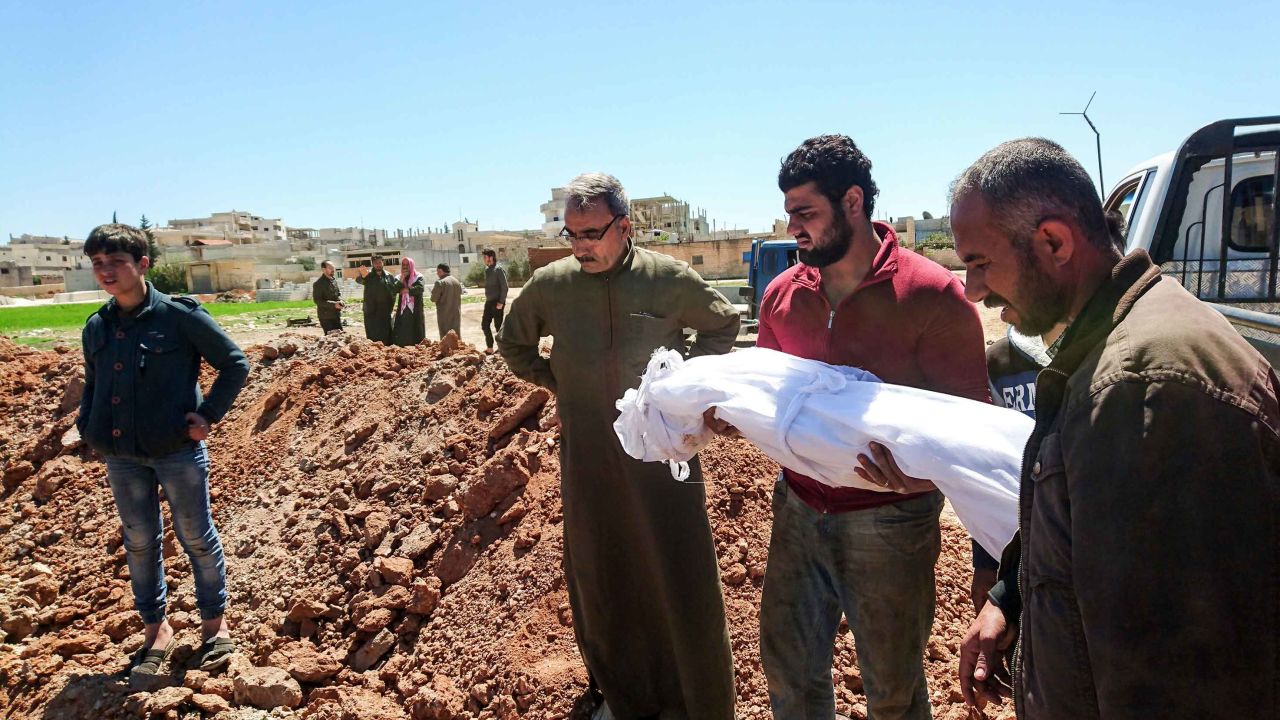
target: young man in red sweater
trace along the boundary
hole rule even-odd
[[[876,444],[857,458],[859,476],[886,487],[886,492],[830,487],[785,468],[774,492],[774,519],[761,612],[761,652],[775,718],[829,720],[835,715],[831,671],[834,639],[843,612],[853,633],[871,718],[885,720],[931,718],[922,658],[932,624],[934,605],[934,565],[940,550],[939,514],[944,500],[929,480],[903,476],[892,457],[892,448]],[[789,219],[788,231],[798,241],[800,262],[777,277],[767,288],[761,304],[758,345],[806,358],[869,370],[885,381],[989,402],[982,329],[976,308],[965,299],[963,286],[953,273],[918,254],[899,247],[892,227],[871,220],[877,189],[871,177],[871,163],[848,136],[826,135],[807,140],[784,161],[778,177]]]

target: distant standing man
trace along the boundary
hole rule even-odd
[[[313,284],[313,300],[317,308],[317,316],[322,329],[325,334],[341,330],[341,311],[344,306],[341,300],[341,293],[335,277],[335,267],[331,261],[326,260],[321,263],[322,274]]]
[[[359,270],[360,276],[355,280],[363,286],[363,315],[366,336],[368,340],[391,344],[392,335],[392,310],[396,300],[397,294],[393,288],[394,278],[384,270],[384,257],[376,254],[371,257],[372,270],[367,266],[361,266]]]
[[[687,718],[727,720],[733,717],[735,689],[720,580],[698,460],[690,461],[690,482],[674,481],[666,464],[635,461],[624,452],[611,426],[618,416],[615,403],[627,389],[636,388],[653,351],[660,347],[686,351],[683,328],[693,328],[697,334],[688,356],[729,352],[738,331],[739,317],[733,306],[685,263],[633,245],[627,195],[616,177],[588,172],[566,186],[565,236],[574,254],[536,271],[515,301],[499,340],[500,351],[515,375],[555,391],[561,422],[560,468],[564,521],[564,565],[575,633],[587,669],[605,704],[596,712],[625,720],[640,718]],[[555,336],[549,361],[538,353],[540,337]]]
[[[957,251],[966,266],[969,300],[1016,310],[1021,332],[1034,335],[1061,323],[1068,324],[1052,362],[1036,376],[1036,425],[1027,445],[1021,480],[1019,530],[1001,560],[1000,579],[960,648],[961,691],[971,704],[1006,694],[1005,655],[1016,652],[1012,690],[1019,719],[1280,718],[1280,415],[1276,377],[1270,365],[1218,314],[1162,273],[1143,249],[1122,258],[1114,246],[1093,180],[1060,145],[1038,137],[1003,143],[976,160],[953,184],[951,215]]]
[[[787,467],[774,491],[772,532],[760,614],[761,652],[774,718],[831,720],[835,711],[831,672],[834,639],[843,613],[853,633],[871,717],[881,720],[918,720],[932,717],[922,659],[932,626],[935,602],[934,564],[940,552],[939,516],[944,499],[928,480],[906,477],[897,467],[889,448],[875,443],[858,460],[857,474],[896,492],[830,487]],[[988,402],[989,395],[984,367],[982,327],[975,308],[965,300],[961,283],[950,271],[916,253],[900,249],[891,226],[871,220],[878,189],[871,176],[871,162],[848,136],[824,135],[807,140],[784,160],[777,179],[801,261],[770,282],[762,301],[757,345],[805,358],[865,369],[884,381]]]
[[[494,333],[501,330],[508,291],[508,283],[505,271],[496,264],[496,252],[492,249],[485,249],[482,253],[483,261],[486,267],[485,274],[485,295],[486,299],[482,319],[482,329],[485,337],[486,352],[493,353],[494,343]],[[489,327],[493,323],[493,330]]]
[[[461,339],[461,303],[463,292],[462,284],[451,275],[449,265],[442,263],[436,267],[437,281],[433,286],[431,293],[431,300],[436,305],[437,322],[439,334],[442,339],[451,329]]]
[[[175,534],[186,552],[192,568],[203,643],[197,651],[196,664],[207,672],[225,666],[235,648],[225,616],[227,600],[224,552],[211,516],[208,481],[209,459],[205,444],[211,425],[223,418],[246,380],[250,369],[245,356],[194,298],[166,296],[143,278],[149,266],[147,237],[136,228],[118,223],[95,227],[83,245],[99,286],[113,298],[89,317],[82,334],[86,380],[76,425],[84,441],[106,459],[107,476],[121,523],[135,606],[144,621],[144,642],[130,669],[131,682],[155,681],[174,644],[174,630],[166,619],[167,590],[162,553],[163,520],[159,504],[160,487],[170,507]],[[202,359],[218,372],[208,397],[202,398],[198,381]]]

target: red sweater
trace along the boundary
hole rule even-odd
[[[962,283],[952,272],[916,253],[899,249],[893,228],[877,221],[873,226],[883,242],[864,281],[833,310],[821,289],[820,270],[803,264],[795,265],[775,278],[767,288],[761,303],[757,345],[805,358],[866,369],[888,383],[906,385],[990,403],[982,327],[976,307],[965,299]],[[806,476],[784,468],[785,479],[796,495],[818,511],[832,513],[866,509],[919,496],[826,486]],[[850,466],[857,465],[856,457],[849,457]]]

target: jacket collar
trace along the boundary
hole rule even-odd
[[[146,295],[136,314],[130,316],[134,321],[148,314],[159,304],[163,301],[164,294],[157,290],[150,281],[144,280],[146,288]],[[116,298],[112,297],[97,313],[105,320],[117,320],[122,318]]]
[[[859,286],[859,289],[871,285],[890,280],[895,276],[898,268],[898,258],[899,248],[895,231],[889,224],[873,220],[873,227],[877,235],[882,241],[879,249],[873,259],[870,271]],[[821,272],[818,268],[802,264],[791,281],[818,291],[821,285]]]
[[[611,269],[601,273],[594,273],[595,277],[608,278],[612,278],[622,273],[630,270],[634,262],[636,251],[636,246],[634,240],[628,240],[628,246],[626,251],[622,258]],[[579,271],[585,274],[580,265]]]
[[[1085,358],[1127,315],[1141,296],[1158,282],[1161,274],[1145,250],[1138,249],[1131,253],[1114,266],[1111,273],[1086,304],[1080,314],[1067,330],[1062,346],[1050,367],[1070,375],[1081,365]]]

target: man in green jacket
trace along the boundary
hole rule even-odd
[[[655,717],[729,720],[733,715],[735,687],[718,570],[698,461],[691,460],[689,482],[676,482],[665,463],[642,463],[626,455],[611,427],[618,414],[614,404],[627,389],[637,387],[652,352],[659,347],[678,348],[693,356],[728,352],[737,334],[740,319],[732,306],[683,262],[633,246],[627,194],[614,176],[589,172],[567,185],[564,237],[571,242],[573,255],[538,270],[513,302],[497,344],[515,375],[555,391],[561,420],[561,483],[564,520],[564,565],[577,640],[590,675],[605,701],[598,714],[623,719]],[[550,359],[539,355],[539,338],[554,336]],[[696,340],[686,349],[683,328],[695,329]]]
[[[1025,138],[996,146],[961,174],[953,188],[951,215],[957,250],[967,269],[966,294],[971,301],[1014,309],[1023,333],[1039,333],[1066,322],[1056,355],[1035,380],[1036,427],[1025,448],[1017,535],[1003,554],[998,582],[960,648],[961,693],[974,705],[1010,692],[1004,660],[1014,654],[1012,691],[1019,720],[1187,718],[1280,718],[1280,406],[1274,369],[1223,318],[1159,269],[1143,249],[1120,258],[1092,181],[1083,167],[1060,146],[1042,138]]]

